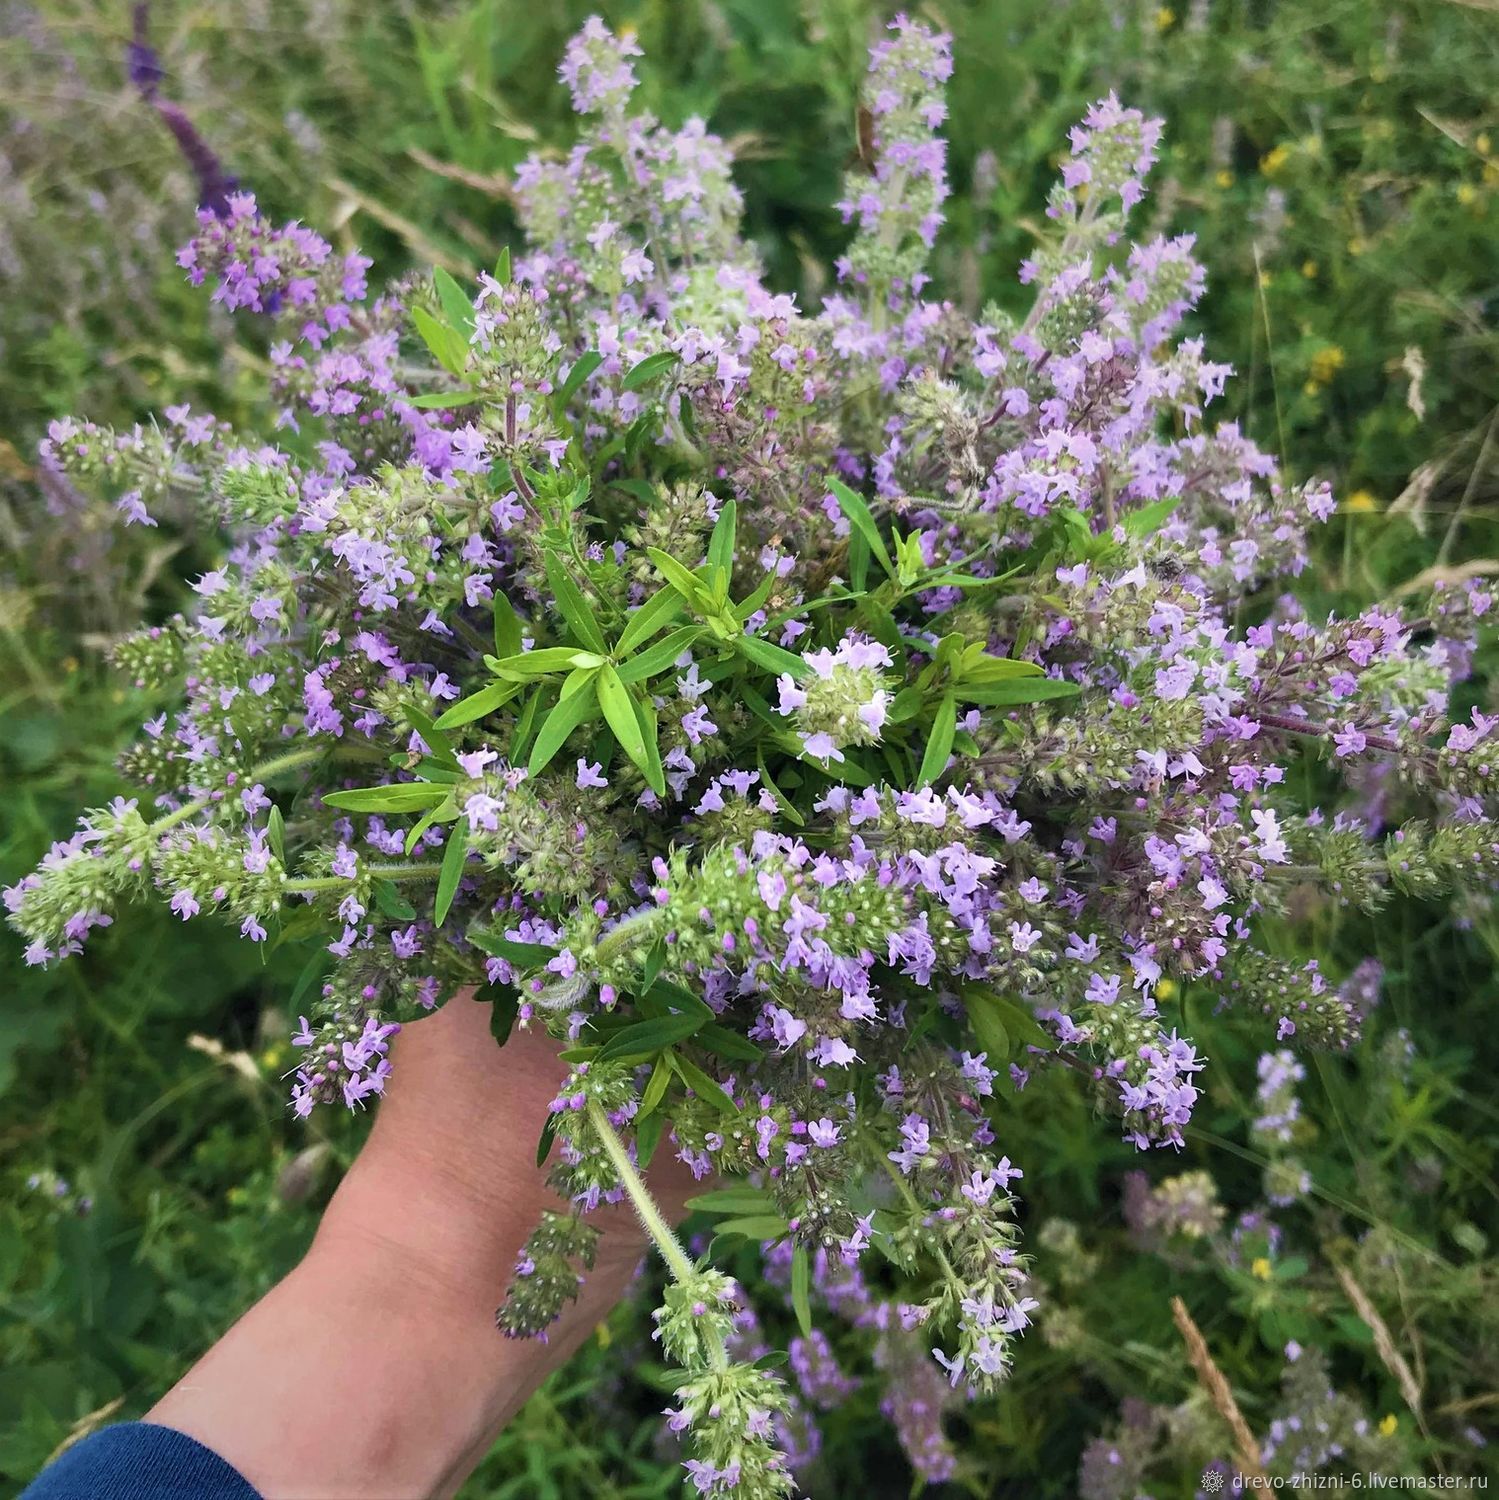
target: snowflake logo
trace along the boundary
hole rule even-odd
[[[1204,1493],[1211,1495],[1218,1494],[1223,1490],[1225,1481],[1222,1471],[1215,1467],[1206,1469],[1202,1474],[1200,1484]]]

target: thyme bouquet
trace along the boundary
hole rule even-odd
[[[1143,1149],[1181,1145],[1206,1063],[1178,1028],[1185,989],[1239,1010],[1267,1048],[1348,1048],[1378,985],[1272,957],[1256,932],[1305,886],[1371,909],[1390,891],[1483,890],[1499,864],[1489,797],[1496,720],[1445,717],[1491,597],[1476,583],[1437,592],[1416,611],[1313,621],[1279,588],[1306,565],[1309,531],[1334,511],[1327,485],[1288,482],[1236,427],[1203,419],[1230,374],[1180,329],[1204,284],[1189,238],[1125,240],[1161,127],[1109,97],[1078,125],[1047,208],[1052,227],[1020,274],[1034,295],[1024,317],[986,307],[978,323],[930,294],[925,266],[943,217],[945,38],[902,17],[870,57],[872,148],[848,176],[836,289],[815,312],[766,287],[739,227],[730,153],[697,120],[674,132],[633,106],[635,45],[591,20],[560,68],[583,123],[573,149],[530,161],[517,183],[528,246],[467,288],[443,273],[369,293],[366,262],[296,224],[274,228],[245,193],[208,212],[179,262],[222,303],[268,324],[274,432],[262,438],[181,407],[131,432],[57,421],[42,460],[146,527],[166,500],[199,504],[231,539],[193,611],[119,642],[117,664],[163,707],[120,763],[132,792],[95,811],[6,897],[33,964],[66,958],[129,899],[162,898],[186,922],[217,912],[253,943],[312,943],[292,1107],[362,1106],[383,1089],[398,1026],[462,992],[492,1004],[495,1035],[544,1026],[572,1071],[536,1132],[565,1205],[538,1225],[497,1316],[509,1336],[543,1336],[593,1261],[597,1204],[631,1198],[670,1270],[656,1336],[681,1373],[668,1423],[694,1445],[686,1470],[703,1495],[790,1495],[817,1407],[849,1389],[819,1319],[867,1330],[893,1425],[925,1478],[952,1472],[942,1405],[1002,1383],[1033,1313],[1004,1126],[1037,1069],[1067,1070],[1109,1129]],[[664,1150],[702,1177],[719,1244],[755,1241],[803,1327],[783,1376],[736,1284],[706,1256],[691,1259],[651,1201],[642,1171]],[[1287,772],[1309,761],[1324,806],[1291,795]]]

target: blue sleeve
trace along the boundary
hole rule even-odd
[[[127,1423],[102,1429],[74,1445],[47,1467],[23,1493],[19,1500],[260,1500],[258,1493],[233,1467],[208,1448],[172,1428],[146,1423]]]

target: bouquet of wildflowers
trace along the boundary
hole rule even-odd
[[[670,1269],[656,1336],[681,1373],[669,1425],[691,1438],[690,1479],[704,1495],[785,1496],[815,1443],[811,1410],[848,1392],[825,1326],[867,1329],[892,1423],[925,1478],[951,1473],[942,1407],[1002,1383],[1033,1313],[1004,1126],[1037,1069],[1066,1070],[1109,1129],[1144,1149],[1181,1145],[1206,1063],[1177,1027],[1186,988],[1240,1011],[1268,1048],[1348,1048],[1372,987],[1271,956],[1255,933],[1301,887],[1372,909],[1388,892],[1486,888],[1499,864],[1489,801],[1496,721],[1444,717],[1490,597],[1476,584],[1431,596],[1420,612],[1312,621],[1275,584],[1305,566],[1308,530],[1334,510],[1326,485],[1289,483],[1237,428],[1203,421],[1229,372],[1178,330],[1204,285],[1188,239],[1124,240],[1161,128],[1109,97],[1078,126],[1048,207],[1052,230],[1022,269],[1030,311],[970,318],[927,294],[926,261],[943,218],[945,38],[901,18],[870,58],[871,149],[848,176],[837,290],[814,312],[762,284],[724,145],[697,120],[674,132],[632,106],[634,45],[590,21],[560,69],[584,123],[567,155],[533,159],[517,182],[528,247],[468,288],[443,273],[370,295],[364,261],[300,226],[272,227],[243,194],[208,212],[180,264],[219,301],[269,322],[276,431],[268,440],[183,408],[132,432],[58,421],[42,459],[78,486],[103,487],[130,525],[189,497],[231,538],[194,611],[119,642],[117,664],[164,705],[120,765],[132,791],[95,811],[6,897],[33,964],[67,957],[130,898],[162,899],[186,921],[219,914],[251,941],[315,944],[292,1107],[361,1106],[384,1088],[392,1032],[462,990],[492,1003],[496,1038],[541,1026],[560,1040],[571,1074],[536,1131],[567,1209],[538,1225],[498,1314],[507,1335],[541,1336],[588,1273],[599,1202],[631,1199]],[[679,1246],[641,1178],[659,1151],[690,1164],[721,1242],[755,1241],[803,1327],[783,1377],[733,1281]],[[1291,770],[1325,791],[1326,813],[1290,792]]]

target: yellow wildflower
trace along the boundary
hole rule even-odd
[[[1262,1256],[1255,1259],[1250,1266],[1251,1274],[1256,1278],[1266,1282],[1270,1279],[1272,1270],[1271,1263],[1268,1258]]]
[[[1389,1413],[1379,1422],[1379,1433],[1386,1438],[1393,1436],[1398,1427],[1398,1419],[1393,1413]]]
[[[1369,513],[1378,511],[1379,503],[1376,497],[1367,489],[1359,489],[1348,496],[1343,503],[1342,508],[1346,511],[1360,513]]]
[[[1319,386],[1324,386],[1330,383],[1346,363],[1346,355],[1340,346],[1332,345],[1319,350],[1312,356],[1310,364],[1310,383]]]
[[[1491,138],[1487,132],[1481,132],[1476,138],[1474,144],[1477,151],[1482,155],[1486,156],[1490,153],[1491,147]]]
[[[1284,145],[1277,145],[1260,160],[1260,171],[1267,176],[1273,176],[1281,170],[1289,159],[1291,154],[1290,148]]]
[[[1225,168],[1218,170],[1215,176],[1216,185],[1221,189],[1226,189],[1232,186],[1234,181],[1234,174],[1229,170]]]
[[[1174,10],[1167,6],[1160,6],[1155,13],[1155,25],[1160,32],[1168,29],[1174,24],[1176,17]]]
[[[1319,266],[1315,260],[1308,259],[1302,263],[1301,272],[1304,278],[1311,279],[1316,279],[1319,273]]]
[[[1472,183],[1463,182],[1458,185],[1456,191],[1456,196],[1459,203],[1465,206],[1471,206],[1476,200],[1478,195],[1477,190]]]
[[[1178,993],[1178,987],[1175,981],[1168,978],[1163,978],[1155,985],[1155,995],[1157,999],[1168,1002],[1174,999]]]

